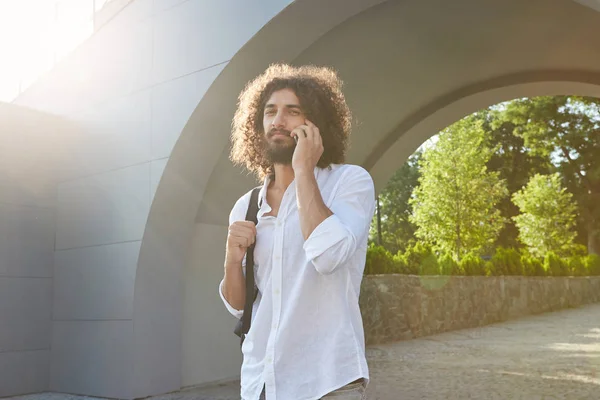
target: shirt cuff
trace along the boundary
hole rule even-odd
[[[313,260],[324,253],[328,249],[343,240],[348,236],[348,232],[340,220],[334,213],[320,223],[309,236],[304,243],[303,247],[308,260]]]
[[[243,310],[238,310],[232,307],[229,303],[225,298],[223,294],[223,289],[224,279],[220,281],[219,288],[219,294],[228,311],[235,317],[238,319],[242,317],[243,313]]]

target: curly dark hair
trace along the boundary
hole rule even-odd
[[[263,115],[265,104],[274,92],[283,89],[292,89],[299,99],[301,108],[308,119],[318,127],[323,140],[324,152],[316,166],[325,168],[332,164],[344,163],[351,127],[351,114],[341,89],[343,85],[336,72],[327,67],[307,66],[296,67],[284,64],[276,64],[270,66],[266,71],[248,83],[239,96],[238,107],[233,119],[231,136],[232,144],[230,158],[235,164],[244,166],[260,180],[273,173],[273,168],[267,156],[264,145]]]

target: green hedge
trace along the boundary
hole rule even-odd
[[[422,243],[418,242],[403,253],[392,254],[383,247],[372,244],[368,246],[365,270],[365,275],[380,274],[442,275],[460,275],[499,276],[504,275],[527,276],[600,276],[600,257],[596,255],[578,255],[567,258],[560,257],[551,251],[541,260],[528,254],[524,254],[515,249],[497,248],[492,257],[487,260],[475,254],[469,254],[458,261],[448,254],[436,254],[427,246]]]

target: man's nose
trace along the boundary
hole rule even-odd
[[[285,127],[285,119],[283,115],[283,113],[277,113],[277,114],[273,120],[272,122],[272,126],[275,128]]]

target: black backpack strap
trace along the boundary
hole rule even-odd
[[[243,315],[242,317],[240,338],[242,344],[250,328],[252,310],[253,304],[258,293],[258,290],[255,284],[254,271],[254,250],[255,244],[248,247],[246,255],[246,297]],[[258,201],[258,197],[261,187],[255,187],[252,192],[246,216],[246,221],[252,221],[257,226]]]

